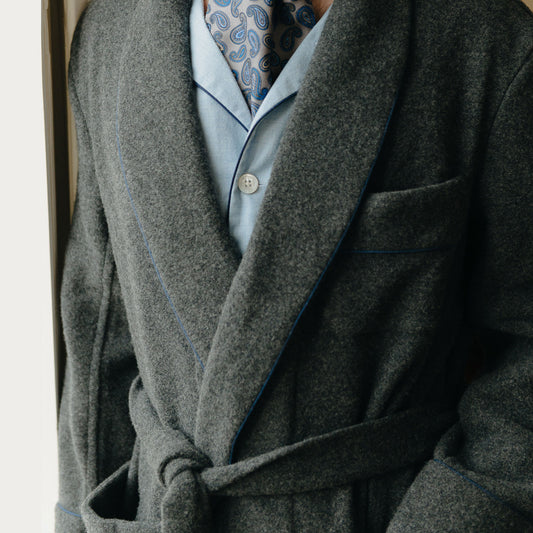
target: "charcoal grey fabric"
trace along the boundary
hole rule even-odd
[[[68,357],[59,420],[60,491],[56,511],[56,533],[435,532],[532,532],[533,523],[533,15],[518,1],[335,0],[287,125],[249,244],[242,258],[219,212],[195,104],[188,36],[189,0],[93,0],[79,21],[72,44],[68,83],[79,142],[78,188],[61,289],[61,310]]]

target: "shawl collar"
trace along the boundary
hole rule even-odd
[[[199,398],[195,442],[217,464],[231,463],[235,442],[274,370],[297,323],[331,261],[361,201],[388,124],[406,61],[410,23],[409,0],[335,0],[296,100],[247,249],[242,258],[227,229],[217,203],[196,107],[190,62],[189,25],[190,0],[138,0],[123,48],[117,95],[117,136],[132,198],[169,302],[169,315],[177,314],[191,344],[191,356],[198,359]]]

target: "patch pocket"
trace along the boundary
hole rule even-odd
[[[339,253],[409,253],[445,250],[458,243],[466,223],[468,204],[468,192],[466,180],[462,174],[440,183],[402,190],[368,193],[363,199],[358,211],[339,248]]]

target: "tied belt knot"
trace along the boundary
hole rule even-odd
[[[210,530],[212,513],[210,507],[209,490],[201,477],[201,473],[212,466],[210,459],[191,443],[182,433],[176,432],[175,446],[176,450],[175,456],[163,457],[156,466],[158,479],[166,490],[161,504],[162,522],[162,529],[163,533],[183,531],[197,532]],[[155,459],[159,460],[156,454]]]
[[[357,481],[389,472],[430,458],[437,442],[442,435],[458,418],[455,410],[444,409],[442,404],[435,404],[421,408],[412,408],[381,418],[367,421],[308,438],[232,464],[217,466],[198,448],[182,430],[169,427],[161,422],[138,376],[130,388],[130,413],[141,448],[165,490],[161,505],[161,533],[204,533],[212,530],[213,522],[210,496],[276,496],[350,485]]]

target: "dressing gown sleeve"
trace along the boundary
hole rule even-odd
[[[467,291],[465,300],[467,326],[477,333],[484,347],[486,362],[483,372],[466,387],[458,406],[459,420],[438,442],[432,459],[425,464],[406,493],[388,526],[387,533],[412,532],[429,532],[524,533],[533,531],[533,54],[531,51],[504,94],[492,125],[479,173],[475,178],[471,208]]]
[[[81,533],[85,531],[80,514],[80,505],[87,493],[131,457],[134,439],[134,431],[129,416],[127,401],[129,386],[137,371],[103,206],[100,194],[94,157],[91,145],[91,133],[85,120],[76,85],[78,60],[77,56],[80,22],[72,42],[72,52],[69,68],[69,96],[75,119],[77,137],[79,166],[75,204],[65,257],[60,296],[61,318],[67,354],[64,384],[61,393],[58,432],[59,474],[59,496],[56,508],[55,533]]]

